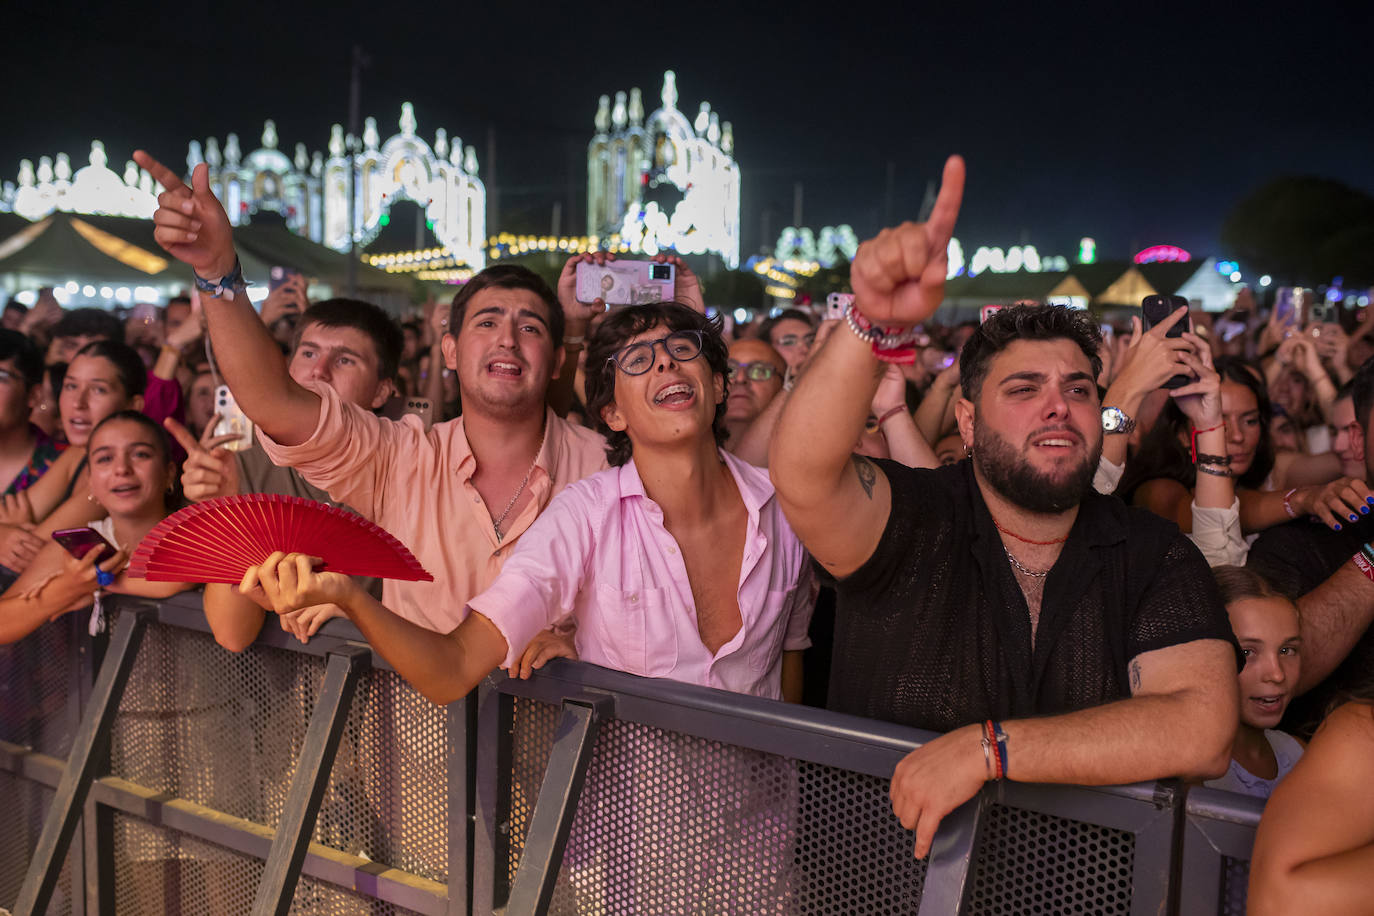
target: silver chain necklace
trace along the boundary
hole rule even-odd
[[[1017,559],[1004,544],[1004,552],[1011,563],[1017,570],[1026,575],[1035,578],[1043,578],[1047,577],[1049,570],[1040,571],[1036,571],[1029,569],[1020,563]]]
[[[519,486],[506,505],[499,518],[493,521],[493,528],[498,543],[502,542],[504,537],[501,527],[526,487],[536,465],[538,456],[541,452],[547,432],[546,427],[536,451],[536,455]]]

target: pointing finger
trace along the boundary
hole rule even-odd
[[[941,187],[927,224],[931,235],[932,251],[936,249],[945,250],[952,236],[960,209],[963,195],[966,173],[965,163],[961,156],[951,155],[944,165]]]
[[[184,183],[178,175],[145,151],[141,150],[136,150],[133,155],[136,163],[141,167],[147,170],[156,181],[168,190],[185,187]]]
[[[201,448],[201,444],[194,438],[186,427],[172,417],[166,417],[163,422],[164,427],[190,456]]]

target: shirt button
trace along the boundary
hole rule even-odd
[[[675,547],[669,546],[666,551],[670,554],[676,554],[677,552]]]
[[[474,495],[473,498],[473,502],[476,503],[480,503],[481,501],[480,495]]]
[[[498,548],[494,553],[493,555],[498,558],[502,556],[502,551]]]
[[[637,593],[630,595],[628,600],[632,603],[636,602],[640,599]]]

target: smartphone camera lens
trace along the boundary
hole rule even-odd
[[[651,269],[651,277],[653,280],[666,281],[670,279],[671,271],[669,265],[663,265],[654,265]]]

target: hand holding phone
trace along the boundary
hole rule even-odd
[[[227,385],[219,385],[215,392],[215,412],[221,419],[214,429],[214,436],[218,438],[232,435],[237,438],[222,443],[222,447],[235,451],[242,451],[251,447],[253,439],[253,423],[242,411],[235,402],[232,393]]]
[[[589,303],[600,300],[613,307],[674,301],[677,268],[672,264],[653,261],[620,259],[608,260],[600,265],[591,261],[583,261],[576,264],[576,299],[580,302]]]
[[[93,563],[98,564],[106,562],[118,552],[116,547],[108,542],[100,533],[89,527],[82,527],[56,530],[52,535],[53,540],[65,549],[74,559],[83,560],[90,551],[98,551]]]
[[[1164,323],[1180,308],[1187,309],[1188,301],[1178,296],[1168,296],[1154,295],[1145,297],[1142,301],[1142,311],[1143,329],[1146,333],[1156,325]],[[1192,327],[1186,313],[1176,320],[1165,332],[1165,338],[1179,338]],[[1161,386],[1166,389],[1179,388],[1194,382],[1193,376],[1179,374],[1171,377]]]

